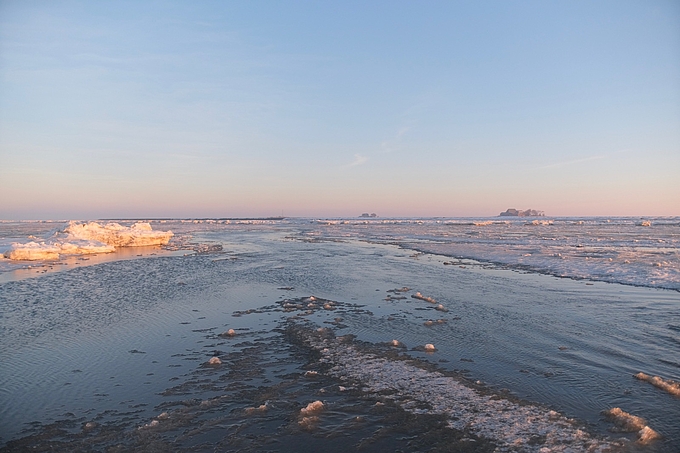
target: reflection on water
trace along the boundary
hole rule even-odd
[[[155,256],[180,256],[191,252],[190,251],[182,250],[171,251],[159,246],[150,246],[146,247],[121,247],[110,253],[93,254],[74,256],[65,256],[58,260],[42,262],[19,261],[11,262],[16,268],[15,269],[0,273],[0,283],[21,280],[38,276],[45,274],[69,270],[75,267],[95,265],[109,262],[142,258],[147,258]]]

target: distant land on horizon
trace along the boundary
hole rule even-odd
[[[188,216],[167,216],[157,217],[153,216],[143,217],[139,216],[129,217],[124,216],[116,217],[83,217],[28,219],[0,219],[0,223],[15,222],[57,222],[80,221],[111,222],[168,221],[263,221],[312,218],[326,218],[349,219],[353,218],[366,219],[376,219],[411,218],[415,219],[430,218],[481,218],[504,217],[546,217],[544,211],[532,209],[520,210],[513,208],[508,208],[507,210],[496,215],[462,216],[453,215],[449,216],[433,216],[429,215],[421,216],[407,216],[393,215],[381,216],[374,213],[344,216],[315,215],[307,216],[302,215],[280,216],[217,216],[213,217],[207,216],[194,217]],[[639,219],[661,217],[680,217],[677,215],[669,216],[647,215],[639,214],[637,215],[573,215],[569,216],[559,215],[551,215],[552,218],[597,218],[602,217],[635,218]]]
[[[514,208],[509,208],[505,211],[500,213],[499,216],[505,216],[526,217],[541,216],[545,216],[545,213],[542,211],[532,209],[528,209],[523,211],[518,210]]]

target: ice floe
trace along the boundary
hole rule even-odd
[[[257,407],[249,407],[245,409],[245,414],[250,415],[261,414],[267,412],[268,408],[268,405],[269,404],[265,403]]]
[[[319,422],[319,418],[318,414],[322,412],[325,408],[324,403],[318,400],[308,404],[306,407],[301,409],[298,420],[298,424],[302,429],[309,430],[313,430]]]
[[[220,358],[215,356],[209,359],[208,364],[214,366],[222,364],[222,362]]]
[[[3,256],[12,260],[52,260],[59,259],[61,255],[76,255],[114,252],[117,247],[166,245],[174,234],[170,231],[154,231],[149,223],[139,222],[128,227],[115,223],[100,224],[96,222],[82,223],[71,221],[66,227],[53,233],[50,237],[42,241],[36,240],[25,243],[13,242]]]
[[[116,247],[166,245],[174,234],[170,231],[154,231],[149,223],[143,222],[136,223],[129,227],[123,226],[117,223],[112,223],[100,224],[96,222],[81,223],[77,222],[71,222],[63,231],[71,237],[82,240],[96,241]]]
[[[615,424],[618,430],[625,432],[636,432],[638,438],[637,442],[641,444],[647,444],[662,437],[658,433],[648,426],[645,420],[639,417],[626,412],[619,408],[617,407],[604,411],[603,414]]]
[[[306,416],[316,414],[324,410],[325,406],[323,402],[318,400],[308,404],[305,408],[301,409],[300,414],[304,416]]]
[[[11,247],[4,254],[5,258],[16,260],[54,260],[59,258],[61,247],[52,244],[42,243],[32,241],[24,244],[16,243],[12,243]]]
[[[76,239],[71,241],[65,242],[55,240],[51,241],[39,242],[32,241],[27,243],[13,243],[10,247],[4,254],[5,258],[13,260],[28,260],[32,261],[43,260],[55,260],[60,258],[60,255],[76,255],[100,253],[109,253],[115,251],[115,247],[97,242],[80,241]]]
[[[235,330],[232,328],[218,335],[220,337],[225,338],[230,337],[234,337],[236,334]]]
[[[650,376],[641,372],[633,376],[640,380],[645,381],[660,389],[661,389],[675,396],[680,396],[680,383],[675,381],[662,378],[658,376]]]
[[[422,295],[420,292],[416,292],[415,294],[411,295],[412,298],[422,300],[431,303],[435,304],[437,303],[435,299],[431,297]]]

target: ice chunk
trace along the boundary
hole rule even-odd
[[[319,413],[320,412],[325,409],[324,403],[318,400],[308,404],[305,408],[301,409],[300,414],[303,416],[307,416]]]
[[[420,292],[417,292],[413,295],[411,295],[412,298],[422,300],[431,303],[435,304],[437,303],[435,299],[431,297],[422,295]]]
[[[117,223],[109,223],[102,225],[96,222],[80,223],[71,221],[63,230],[58,231],[47,240],[39,242],[33,241],[26,243],[13,243],[4,254],[5,257],[14,260],[50,260],[59,259],[61,255],[77,255],[99,253],[109,253],[115,251],[115,247],[130,246],[143,246],[166,245],[174,234],[170,231],[153,231],[149,223],[137,223],[128,228]]]
[[[257,407],[249,407],[245,409],[245,413],[248,415],[252,415],[265,412],[269,409],[267,403],[265,403]]]
[[[605,416],[612,420],[615,425],[621,430],[625,432],[636,432],[638,439],[638,443],[643,444],[647,444],[662,437],[658,433],[647,425],[645,420],[637,416],[628,413],[617,407],[602,412]]]
[[[145,222],[138,222],[129,227],[123,226],[117,223],[108,223],[102,225],[96,222],[80,223],[71,221],[64,231],[68,234],[69,238],[96,241],[109,245],[118,247],[129,246],[143,246],[166,245],[174,234],[170,231],[153,231],[151,225]]]
[[[661,438],[660,434],[648,426],[644,426],[637,434],[638,438],[638,443],[645,445],[653,441]]]
[[[298,422],[299,425],[302,429],[310,431],[314,429],[319,421],[319,417],[315,416],[310,416],[308,417],[301,417],[299,421]]]
[[[96,241],[84,241],[76,240],[68,242],[57,241],[44,242],[14,243],[11,246],[4,254],[5,257],[14,260],[52,260],[59,259],[60,255],[76,255],[100,253],[109,253],[115,251],[115,247]]]
[[[208,362],[209,365],[218,365],[222,364],[222,362],[219,357],[213,356]]]
[[[306,407],[301,409],[300,412],[298,423],[301,428],[307,430],[313,430],[316,426],[319,421],[318,414],[325,409],[324,403],[318,400],[308,404]]]
[[[217,336],[224,338],[229,337],[233,337],[237,334],[236,333],[234,329],[229,329],[229,330],[222,333]]]
[[[59,246],[52,244],[48,244],[44,242],[38,243],[33,241],[25,244],[17,243],[12,243],[10,248],[4,254],[5,257],[13,260],[54,260],[59,259],[59,254],[61,250]]]
[[[641,372],[633,376],[636,378],[648,382],[654,386],[667,392],[675,396],[680,396],[680,383],[670,380],[664,379],[658,376],[650,376]]]
[[[75,255],[100,253],[109,253],[114,251],[115,247],[111,245],[107,245],[96,241],[79,241],[75,241],[60,243],[59,245],[61,249],[60,254]]]
[[[610,419],[622,430],[626,432],[632,432],[639,431],[646,426],[646,421],[639,417],[630,414],[617,407],[604,411],[603,410],[603,415]]]

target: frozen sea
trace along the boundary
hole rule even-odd
[[[642,372],[671,384],[680,380],[680,218],[539,218],[326,219],[149,221],[155,230],[171,230],[176,234],[167,247],[124,247],[113,253],[64,257],[56,261],[21,262],[0,259],[0,451],[527,451],[634,451],[667,453],[680,451],[680,397],[633,376]],[[0,222],[0,253],[14,243],[49,237],[66,222]],[[602,413],[615,407],[642,419],[661,439],[644,441],[637,427],[624,427]]]

